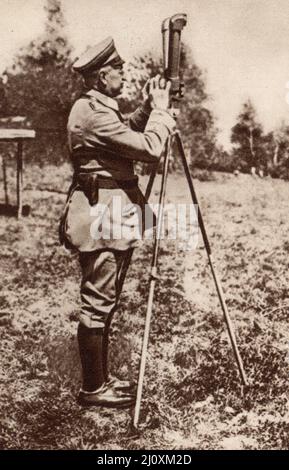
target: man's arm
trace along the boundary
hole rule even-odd
[[[129,125],[134,131],[144,132],[149,117],[152,110],[149,95],[151,84],[152,79],[148,79],[143,88],[141,94],[142,94],[143,102],[130,117],[129,121]]]
[[[143,133],[135,131],[121,122],[116,113],[111,109],[96,105],[92,111],[85,130],[85,140],[89,146],[103,148],[107,151],[114,153],[121,157],[134,160],[153,163],[159,158],[161,154],[166,141],[169,135],[175,129],[175,121],[165,110],[159,109],[154,109],[151,113],[148,119]]]
[[[135,131],[144,132],[147,122],[150,116],[151,110],[150,106],[148,104],[144,103],[139,106],[130,117],[128,123],[130,128]]]

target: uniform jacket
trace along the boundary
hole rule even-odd
[[[67,247],[76,249],[84,253],[105,248],[123,250],[135,246],[144,228],[143,224],[146,207],[146,201],[136,182],[131,184],[137,178],[134,174],[133,161],[139,161],[153,163],[158,161],[166,141],[175,126],[175,120],[165,111],[157,109],[148,114],[141,105],[130,118],[129,125],[125,124],[116,101],[95,90],[90,90],[79,98],[72,107],[68,122],[68,142],[74,170],[74,178],[68,196],[60,226],[60,239]],[[98,188],[98,182],[102,177],[112,179],[119,183],[119,187],[112,189]],[[148,219],[152,217],[147,213]]]

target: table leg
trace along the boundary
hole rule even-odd
[[[20,219],[22,215],[22,194],[23,174],[23,145],[22,141],[18,141],[17,148],[17,215],[18,219]]]
[[[6,165],[6,161],[5,156],[2,156],[2,161],[3,179],[4,187],[5,201],[5,205],[8,206],[9,202],[8,190],[7,179]]]

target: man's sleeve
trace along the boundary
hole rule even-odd
[[[158,109],[153,110],[149,117],[143,133],[135,131],[123,123],[119,118],[116,112],[108,108],[100,107],[96,107],[90,117],[87,123],[85,133],[85,139],[89,146],[102,148],[125,158],[145,162],[155,162],[160,156],[168,136],[172,133],[175,127],[175,121],[166,111]]]
[[[146,110],[144,105],[142,103],[135,111],[130,117],[129,120],[129,126],[132,130],[142,132],[144,132],[146,125],[150,115],[151,111]]]

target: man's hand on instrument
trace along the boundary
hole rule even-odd
[[[149,100],[149,91],[150,83],[151,79],[148,79],[143,87],[141,92],[143,101],[145,101]]]
[[[152,110],[150,101],[149,96],[150,79],[148,79],[142,89],[141,93],[143,101],[143,105],[144,111],[148,113],[149,115]]]
[[[152,78],[149,82],[149,96],[150,104],[152,109],[156,109],[169,110],[169,93],[171,85],[171,81],[166,81],[165,79],[160,77],[160,75],[155,76],[157,77]]]

